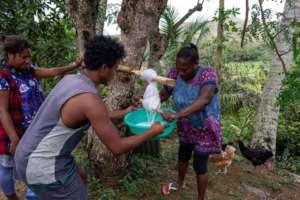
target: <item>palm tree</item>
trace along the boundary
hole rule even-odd
[[[168,41],[168,46],[165,54],[162,60],[164,66],[169,66],[174,63],[176,55],[180,48],[189,44],[193,43],[198,46],[198,45],[206,34],[207,34],[209,30],[207,25],[208,21],[206,20],[198,19],[190,23],[185,23],[178,26],[177,22],[179,21],[178,12],[172,6],[168,6],[161,18],[161,24],[160,28],[163,34],[167,35]]]
[[[300,19],[299,10],[300,0],[293,1],[286,1],[285,4],[280,23],[283,27],[290,27],[286,31],[281,31],[272,38],[274,41],[272,47],[275,49],[276,53],[273,58],[272,62],[272,66],[265,83],[261,101],[258,107],[258,112],[256,120],[256,126],[254,134],[251,142],[252,146],[257,147],[264,148],[272,150],[274,155],[276,154],[276,143],[277,131],[279,115],[279,107],[277,101],[278,96],[280,92],[282,85],[282,81],[285,77],[285,73],[288,72],[291,67],[293,57],[292,50],[292,46],[287,39],[290,38],[293,32],[293,27],[288,26],[292,23],[300,23]],[[265,13],[261,12],[262,21],[264,21]],[[259,1],[261,10],[263,11],[262,2],[261,0]],[[268,27],[264,24],[264,31],[267,32]],[[265,24],[267,22],[262,22]]]

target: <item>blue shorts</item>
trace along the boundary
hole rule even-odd
[[[13,174],[13,167],[5,167],[0,164],[0,185],[3,191],[3,192],[6,196],[10,196],[15,194],[15,182]]]
[[[0,164],[0,185],[2,189],[4,194],[7,196],[11,196],[15,194],[15,180],[13,174],[13,167],[5,167]],[[27,189],[26,196],[29,197],[29,196],[34,197],[35,197],[35,195],[28,187]]]
[[[86,187],[78,173],[75,173],[73,177],[68,181],[64,184],[58,185],[57,184],[54,186],[50,184],[51,185],[29,185],[29,188],[32,189],[39,199],[46,200],[87,200],[88,198]]]

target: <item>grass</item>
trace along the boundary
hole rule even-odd
[[[165,200],[169,199],[174,200],[191,199],[195,199],[197,192],[195,176],[191,165],[186,178],[188,188],[182,192],[172,194],[167,197],[162,196],[160,192],[161,185],[170,181],[175,181],[177,174],[176,167],[177,151],[178,145],[175,136],[171,139],[165,140],[161,142],[162,151],[161,152],[161,158],[153,157],[140,154],[136,154],[133,158],[132,162],[125,176],[119,180],[119,184],[114,187],[107,187],[94,177],[89,177],[88,182],[88,187],[89,195],[92,200],[132,200],[136,199],[155,200]],[[216,169],[212,163],[209,163],[209,168],[208,199],[213,200],[230,200],[257,199],[254,194],[249,193],[242,185],[247,185],[258,188],[271,194],[272,198],[281,197],[277,199],[298,199],[294,197],[300,194],[300,187],[292,181],[290,176],[284,171],[278,169],[273,172],[267,172],[264,168],[254,171],[254,167],[249,165],[244,159],[238,156],[234,161],[227,175],[215,175]],[[75,153],[77,160],[85,159],[84,152],[80,146]]]

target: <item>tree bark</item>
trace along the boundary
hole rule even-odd
[[[150,37],[149,43],[150,47],[150,52],[149,50],[150,55],[149,56],[148,67],[153,68],[159,68],[160,66],[160,60],[161,58],[164,54],[167,48],[168,44],[168,40],[166,35],[161,33],[160,34],[159,26],[157,29]]]
[[[254,134],[252,138],[252,146],[255,147],[268,149],[273,151],[275,156],[276,150],[276,139],[278,122],[279,112],[279,108],[277,104],[277,98],[279,94],[280,90],[282,86],[282,81],[285,76],[283,69],[282,63],[277,54],[274,54],[272,65],[267,77],[262,95],[262,98],[258,110],[256,121],[256,126]],[[287,71],[289,70],[293,59],[291,42],[287,40],[285,36],[292,37],[293,31],[290,25],[291,22],[300,22],[300,0],[291,1],[287,0],[285,4],[281,22],[283,26],[288,27],[288,31],[286,32],[283,31],[279,33],[275,39],[277,46],[279,52],[286,66]]]
[[[95,36],[96,31],[95,26],[96,28],[96,22],[98,10],[97,11],[98,5],[98,1],[100,0],[66,0],[66,6],[71,20],[75,26],[77,33],[77,39],[81,55],[83,55],[84,49],[84,45],[86,41]]]
[[[160,17],[167,4],[167,0],[123,0],[118,18],[118,23],[121,29],[121,39],[126,51],[126,56],[122,63],[130,66],[141,67],[143,60],[143,55],[145,51],[147,43],[151,34],[156,31],[159,25]],[[110,177],[115,177],[121,174],[128,165],[129,163],[129,154],[123,155],[115,158],[109,150],[97,139],[92,130],[88,138],[88,154],[93,166],[99,172],[95,175],[105,180],[115,180]],[[128,106],[133,94],[134,78],[130,75],[119,72],[118,71],[114,78],[110,84],[110,93],[105,100],[108,107],[111,110],[119,109]],[[123,127],[120,132],[122,135],[126,134]]]
[[[149,43],[150,47],[150,54],[148,63],[148,67],[153,68],[159,68],[160,66],[160,60],[161,58],[164,54],[168,46],[168,37],[165,35],[160,33],[159,27],[157,27],[157,28],[150,37]],[[196,5],[193,8],[189,9],[187,13],[180,19],[178,21],[175,25],[175,27],[179,27],[180,26],[192,15],[196,12],[200,12],[203,8],[203,4],[204,0],[200,3],[200,1],[198,0]]]
[[[245,36],[247,31],[247,27],[249,15],[249,0],[246,0],[245,3],[246,3],[246,7],[245,18],[243,28],[241,35],[242,35],[241,38],[241,48],[245,47],[244,46],[244,44]]]

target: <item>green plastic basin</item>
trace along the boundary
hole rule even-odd
[[[129,126],[130,131],[133,135],[137,135],[142,134],[147,131],[152,127],[150,126],[141,126],[137,124],[144,122],[147,122],[147,115],[145,109],[140,109],[135,111],[134,111],[127,114],[124,119],[124,123]],[[154,122],[159,122],[164,125],[167,125],[167,128],[160,134],[152,138],[151,140],[160,140],[160,139],[169,137],[173,132],[176,124],[176,121],[172,121],[170,122],[163,119],[160,113],[156,113],[155,117]],[[161,110],[175,113],[175,111],[170,109],[161,109]]]

